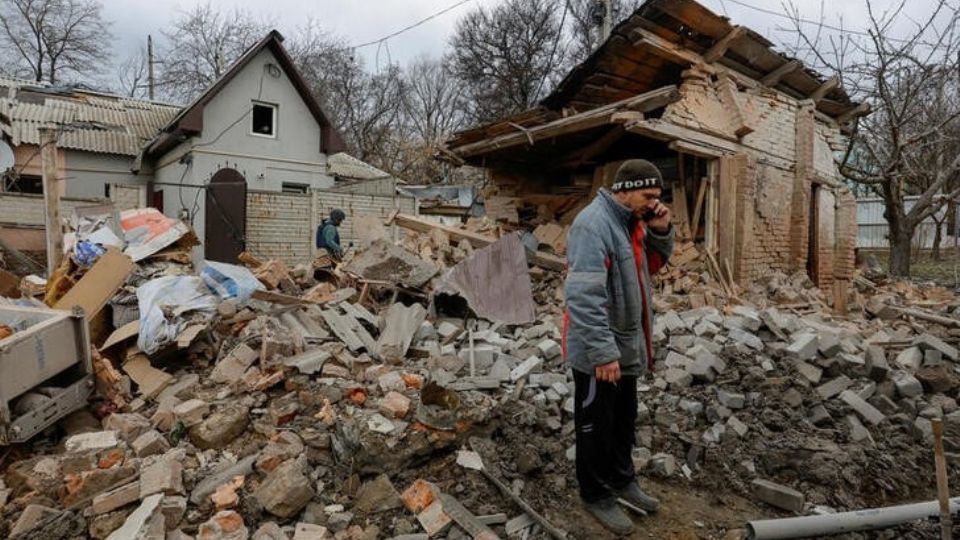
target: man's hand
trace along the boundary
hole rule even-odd
[[[595,367],[595,375],[598,380],[602,382],[607,382],[614,383],[618,382],[621,377],[621,372],[619,362],[619,360],[615,360],[605,364],[599,365]]]
[[[669,229],[672,217],[672,213],[668,207],[661,202],[659,200],[652,209],[655,215],[648,223],[648,226],[656,232],[661,234],[669,231]]]

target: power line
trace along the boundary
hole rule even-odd
[[[744,2],[740,0],[720,0],[721,4],[725,1],[759,12],[794,22],[814,25],[839,32],[867,37],[871,37],[871,33],[829,25],[821,21],[816,21],[799,17],[795,18],[784,13],[753,5]],[[887,37],[889,41],[904,43],[908,43],[914,40],[902,39]],[[935,45],[925,42],[917,42],[932,47]]]
[[[462,0],[448,7],[425,18],[392,33],[379,39],[353,46],[354,49],[357,49],[380,43],[404,33],[436,18],[441,16],[454,9],[473,0]]]
[[[563,34],[564,26],[569,9],[569,0],[564,2],[564,10],[560,22],[556,37],[554,41],[547,65],[547,69],[545,69],[543,75],[540,80],[535,93],[533,94],[533,98],[537,99],[547,76],[551,70],[552,64],[561,38]]]

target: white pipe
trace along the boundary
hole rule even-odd
[[[773,540],[803,538],[852,532],[887,528],[922,519],[939,516],[939,501],[931,501],[897,506],[821,515],[768,520],[752,521],[747,523],[748,538],[752,540]],[[950,499],[950,509],[952,515],[960,512],[960,497]]]

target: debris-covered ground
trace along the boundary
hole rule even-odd
[[[140,210],[140,222],[125,213],[118,227],[107,220],[77,225],[79,242],[51,281],[26,279],[19,305],[57,305],[79,296],[89,321],[97,394],[91,405],[61,420],[26,444],[8,446],[1,455],[0,534],[10,538],[210,539],[545,538],[551,526],[575,538],[609,537],[578,505],[573,468],[572,381],[561,357],[562,275],[556,270],[561,234],[550,230],[552,252],[533,252],[513,233],[497,240],[491,228],[452,230],[410,218],[397,220],[412,230],[398,245],[379,239],[335,267],[323,259],[293,268],[243,254],[243,266],[192,263],[193,236],[183,225]],[[935,499],[932,420],[943,418],[948,462],[954,467],[960,452],[960,411],[956,399],[960,300],[943,288],[874,283],[859,277],[846,298],[849,311],[840,317],[805,277],[773,274],[745,290],[709,270],[693,245],[682,245],[657,288],[656,369],[642,381],[635,462],[645,487],[664,502],[660,514],[637,518],[637,538],[742,538],[747,520],[840,511]],[[925,522],[850,538],[930,538],[939,535],[937,523]],[[40,388],[17,399],[43,400],[52,390]],[[23,328],[8,327],[13,340]]]

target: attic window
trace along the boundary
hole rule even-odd
[[[274,138],[276,137],[276,105],[254,102],[253,104],[252,117],[251,134],[259,136]]]

